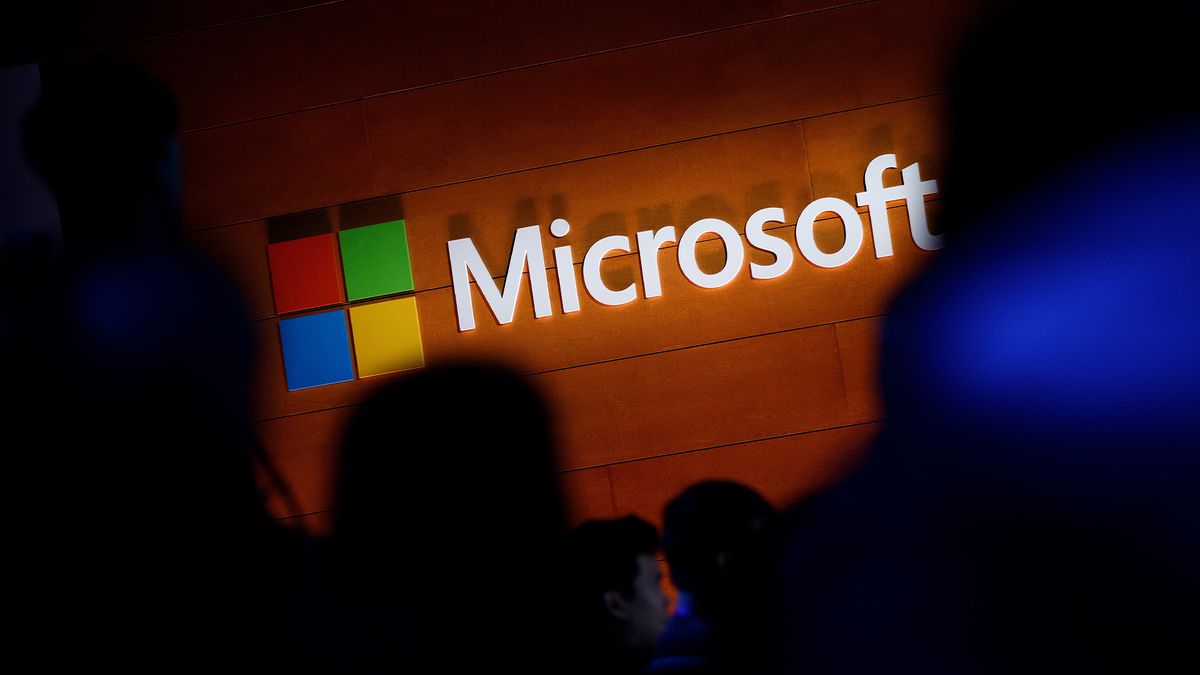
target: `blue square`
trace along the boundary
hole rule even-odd
[[[347,323],[344,309],[281,320],[279,324],[288,391],[354,380],[354,376]]]

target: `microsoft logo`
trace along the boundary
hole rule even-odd
[[[267,245],[268,259],[276,310],[281,315],[306,311],[349,302],[348,308],[312,313],[281,320],[279,326],[288,391],[345,382],[364,377],[422,367],[424,363],[408,247],[404,220],[399,220]],[[379,301],[374,299],[407,294]]]

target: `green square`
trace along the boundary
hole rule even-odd
[[[414,290],[404,219],[339,232],[343,270],[348,302]]]

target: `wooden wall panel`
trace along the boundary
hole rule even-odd
[[[240,289],[251,321],[274,316],[275,310],[267,254],[268,239],[266,222],[260,220],[224,227],[186,233],[185,240],[188,245],[205,254],[220,265],[228,278]]]
[[[298,529],[317,537],[328,537],[333,532],[333,510],[296,515],[282,515],[278,518],[284,525]]]
[[[667,503],[690,485],[706,480],[730,480],[751,486],[778,508],[783,508],[834,483],[856,467],[878,430],[878,424],[865,424],[744,443],[611,466],[614,496],[617,514],[633,513],[661,527],[663,510]]]
[[[267,455],[290,487],[295,501],[293,506],[275,494],[269,499],[268,506],[274,514],[300,514],[326,510],[333,506],[336,475],[337,452],[345,426],[353,413],[354,408],[337,408],[308,414],[288,417],[257,423],[256,432]]]
[[[653,2],[577,0],[570,3],[465,1],[453,3],[382,0],[351,0],[229,25],[124,46],[114,52],[145,66],[179,92],[184,130],[214,126],[585,55],[844,4],[846,0],[756,0],[732,3],[671,0]]]
[[[660,552],[659,566],[662,577],[661,585],[668,602],[667,615],[672,615],[675,611],[678,594],[678,590],[674,585],[671,579],[670,574],[669,567],[666,562],[665,555]]]
[[[847,425],[851,420],[843,385],[841,355],[832,325],[672,352],[652,357],[629,359],[531,376],[532,384],[544,392],[560,430],[559,468],[566,471],[562,483],[569,492],[570,511],[576,518],[601,517],[614,511],[603,474],[570,470],[717,448]],[[343,429],[356,408],[348,406],[258,422],[258,431],[269,456],[284,468],[284,475],[293,488],[301,514],[332,508],[337,451]],[[742,470],[754,472],[771,452],[747,454]],[[716,465],[729,466],[729,449],[710,457],[723,459]],[[287,506],[276,499],[271,508],[281,513]],[[611,480],[615,491],[621,474],[614,473]]]
[[[565,469],[600,465],[845,424],[846,406],[834,328],[825,326],[570,369],[533,376],[533,381],[545,390],[563,429],[560,465]]]
[[[364,102],[376,171],[375,187],[380,193],[405,191],[457,181],[938,93],[943,85],[942,67],[966,12],[961,3],[896,0],[866,3],[541,66],[370,99]]]
[[[941,88],[939,57],[951,39],[940,33],[955,17],[921,15],[919,22],[904,2],[875,2],[768,22],[490,76],[183,135],[186,213],[191,227],[209,227],[479,177],[930,94]],[[737,84],[733,90],[714,89],[713,72],[722,74],[716,81]],[[370,157],[363,151],[369,131]],[[367,132],[356,118],[365,114]],[[806,38],[797,49],[796,32]],[[827,62],[830,53],[844,57]]]
[[[436,288],[451,283],[445,242],[469,235],[491,270],[504,270],[516,228],[536,224],[547,227],[552,219],[562,217],[572,223],[572,231],[561,239],[544,235],[544,256],[553,265],[553,246],[572,244],[580,260],[587,246],[603,236],[619,234],[633,237],[636,231],[670,224],[679,232],[701,217],[722,217],[741,229],[748,215],[765,206],[782,206],[792,220],[813,198],[835,196],[856,205],[855,194],[864,188],[863,175],[868,163],[879,154],[895,153],[902,166],[920,160],[924,177],[936,178],[942,175],[941,97],[905,102],[687,142],[406,194],[403,207],[409,223],[415,278],[418,289]],[[821,180],[809,177],[808,165],[821,172]],[[898,172],[890,172],[886,185],[898,180]]]
[[[180,141],[184,187],[183,200],[185,227],[195,229],[268,217],[371,197],[371,160],[358,103],[302,112],[182,135]]]
[[[838,323],[835,328],[842,360],[844,383],[847,399],[848,414],[851,420],[864,421],[882,419],[885,413],[880,394],[878,377],[880,340],[883,323],[882,317],[874,317],[853,321]]]
[[[609,519],[615,517],[610,470],[607,466],[598,468],[570,471],[559,474],[560,488],[563,494],[569,525],[574,526],[587,520],[600,519]]]
[[[811,198],[801,124],[794,123],[691,141],[406,194],[403,209],[409,225],[415,283],[420,290],[450,285],[447,241],[469,236],[490,268],[502,275],[507,265],[516,228],[537,224],[543,227],[544,258],[552,266],[555,246],[572,245],[578,263],[589,246],[606,235],[636,236],[636,231],[673,225],[678,235],[695,220],[706,217],[724,218],[741,229],[749,215],[761,207],[778,206],[796,214]],[[572,230],[560,240],[549,235],[548,226],[555,217],[569,220]]]
[[[158,0],[107,0],[101,3],[90,0],[45,0],[37,5],[40,12],[43,58],[63,58],[136,40],[143,40],[161,36],[185,34],[191,31],[323,4],[330,4],[330,0],[208,0],[204,2],[162,2]]]
[[[729,444],[741,447],[745,441],[879,419],[881,414],[874,376],[878,319],[867,319],[655,355],[557,371],[533,377],[534,384],[547,390],[563,432],[561,467],[594,466]],[[259,423],[265,442],[295,488],[303,511],[328,508],[340,425],[354,408],[345,406]],[[565,473],[564,486],[573,522],[614,513],[601,469]],[[721,466],[739,465],[740,470],[725,477],[743,478],[759,488],[758,476],[773,474],[760,455],[723,450]],[[363,400],[372,388],[390,379],[383,377],[307,390],[311,396],[339,399],[338,387],[357,387],[353,400]],[[831,472],[841,466],[831,460]]]
[[[364,83],[352,65],[366,61],[383,46],[363,43],[362,3],[350,1],[325,4],[309,9],[128,45],[114,50],[117,55],[144,66],[177,92],[181,111],[180,127],[183,132],[317,107],[324,104],[355,100]],[[392,40],[400,43],[403,34],[397,31]],[[398,8],[406,3],[391,3]]]
[[[837,197],[855,204],[855,195],[863,189],[863,172],[867,163],[876,156],[887,153],[896,154],[900,169],[914,162],[919,162],[923,179],[939,179],[945,176],[946,138],[946,96],[932,96],[886,105],[877,106],[804,120],[804,130],[813,190],[815,195]],[[891,171],[885,177],[884,185],[899,184],[900,171]]]

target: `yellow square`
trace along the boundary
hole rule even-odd
[[[387,301],[350,307],[349,312],[359,378],[422,367],[424,363],[415,297],[407,297]]]

